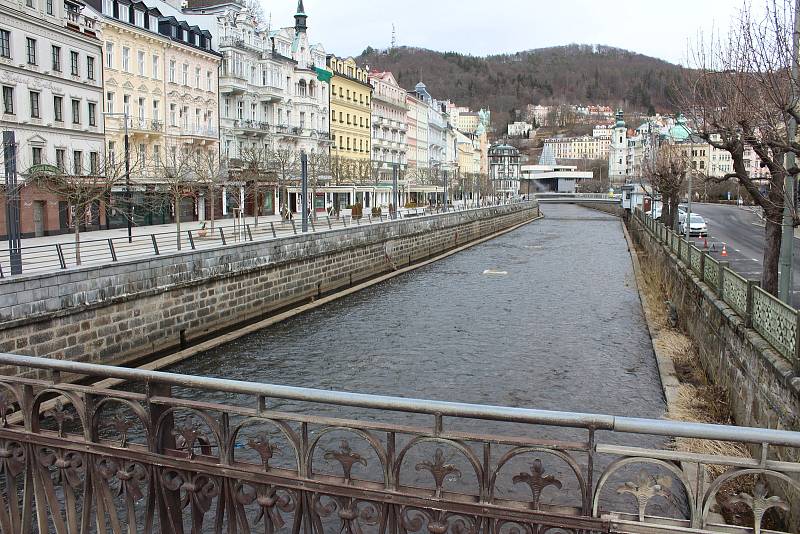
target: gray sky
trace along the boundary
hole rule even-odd
[[[322,43],[328,52],[340,55],[356,55],[369,45],[378,48],[389,47],[393,21],[397,27],[398,44],[481,55],[576,43],[612,45],[678,63],[685,63],[688,43],[697,39],[699,33],[723,32],[742,4],[742,0],[415,0],[303,0],[309,19],[309,35],[312,41]],[[297,0],[262,0],[266,14],[272,13],[273,25],[286,26],[292,24]]]

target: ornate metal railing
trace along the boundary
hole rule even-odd
[[[798,312],[759,287],[753,287],[752,292],[752,327],[761,334],[776,350],[789,359],[794,358],[797,352],[798,334]]]
[[[800,325],[800,313],[796,310],[760,288],[757,281],[748,280],[729,268],[727,263],[716,260],[708,252],[689,245],[676,234],[647,215],[635,210],[634,217],[644,228],[655,236],[667,235],[664,246],[686,263],[696,272],[709,288],[744,320],[745,325],[754,329],[778,352],[792,362],[796,370],[800,373]],[[691,249],[691,259],[686,255]]]
[[[0,376],[0,531],[5,532],[201,532],[410,533],[573,534],[593,532],[645,533],[718,528],[718,496],[737,503],[758,532],[765,511],[778,513],[770,520],[772,529],[789,513],[798,514],[799,502],[774,495],[772,487],[798,492],[800,433],[784,431],[432,401],[297,388],[0,354],[0,365],[50,370],[51,381]],[[666,447],[665,438],[727,441],[749,444],[757,454],[752,458],[683,453]],[[61,380],[68,375],[96,385],[74,385]],[[110,389],[124,379],[125,389]]]

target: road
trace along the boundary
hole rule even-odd
[[[764,227],[760,218],[749,209],[736,206],[713,204],[694,204],[691,210],[706,219],[709,230],[708,242],[716,258],[720,259],[722,244],[726,245],[728,257],[723,259],[728,260],[734,270],[748,279],[760,279],[762,271],[764,243]],[[793,270],[794,274],[793,285],[794,292],[793,303],[796,307],[800,304],[800,239],[794,238]],[[703,239],[692,238],[701,249],[704,244]]]

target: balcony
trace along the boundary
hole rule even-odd
[[[231,48],[237,48],[241,50],[254,52],[258,54],[262,53],[264,47],[262,43],[249,43],[242,39],[237,37],[228,36],[226,37],[222,37],[219,41],[220,48],[228,47]]]
[[[154,136],[163,134],[165,129],[163,121],[151,119],[129,117],[127,120],[127,127],[130,135]],[[118,124],[123,125],[123,123],[121,119]]]
[[[65,20],[67,28],[71,29],[80,33],[87,33],[91,35],[95,34],[96,21],[92,18],[87,17],[76,11],[67,9],[65,13]]]
[[[266,122],[247,119],[236,119],[233,124],[233,129],[241,131],[245,134],[258,135],[265,135],[270,133],[272,129],[270,124]]]
[[[246,92],[248,88],[248,81],[243,77],[230,73],[223,73],[219,81],[219,89],[221,94],[225,95],[229,94],[233,95],[242,94]]]

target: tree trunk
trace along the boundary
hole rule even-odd
[[[781,213],[773,214],[766,216],[765,241],[763,259],[763,266],[761,286],[764,290],[775,296],[778,296],[778,271],[782,236]]]
[[[213,234],[215,218],[215,200],[216,202],[215,191],[213,185],[209,188],[210,204],[210,223],[211,221],[210,228],[212,234]]]
[[[180,251],[182,243],[181,234],[181,229],[180,204],[181,198],[179,194],[175,196],[175,208],[176,234],[177,250]]]
[[[76,265],[79,266],[81,265],[80,242],[80,218],[78,215],[78,210],[76,206],[74,219],[73,223],[74,227],[75,257]]]
[[[254,184],[254,218],[255,216],[254,224],[257,229],[259,222],[258,218],[260,210],[260,204],[259,193],[258,180]]]

